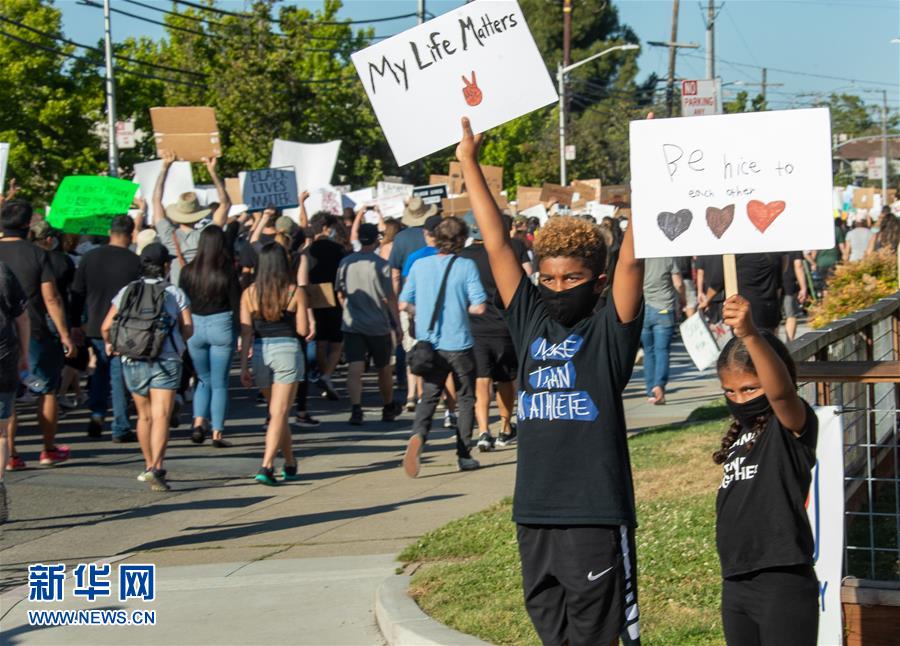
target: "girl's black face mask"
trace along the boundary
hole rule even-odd
[[[732,401],[726,398],[726,404],[731,414],[743,427],[748,429],[753,427],[758,417],[765,415],[771,412],[771,405],[765,394],[740,404]]]
[[[548,310],[550,317],[566,327],[570,327],[591,314],[599,298],[599,294],[594,291],[595,281],[590,280],[582,284],[563,291],[553,291],[542,284],[538,286],[541,298]]]

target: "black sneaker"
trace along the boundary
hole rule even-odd
[[[295,418],[295,423],[300,426],[309,427],[316,427],[320,426],[321,422],[319,420],[312,417],[306,412],[298,413]]]
[[[352,425],[358,426],[363,424],[363,411],[361,405],[353,405],[349,422]]]
[[[195,426],[192,432],[191,438],[192,442],[196,444],[201,444],[205,442],[206,436],[206,429],[202,426]]]
[[[486,452],[494,450],[495,439],[489,433],[485,432],[481,434],[477,443],[477,447],[480,452]]]
[[[329,378],[322,376],[314,382],[316,386],[329,401],[338,401],[339,397],[334,387]]]
[[[517,438],[517,431],[515,425],[510,425],[510,433],[500,433],[496,439],[496,445],[500,447],[505,447],[515,442]]]
[[[4,482],[0,481],[0,524],[3,524],[7,522],[9,514],[8,511],[8,500],[6,487]]]
[[[128,430],[123,433],[115,435],[111,438],[114,443],[131,443],[136,441],[137,437],[135,432],[131,430]]]
[[[402,405],[398,402],[391,402],[391,403],[384,405],[382,411],[382,422],[392,422],[402,413]]]
[[[88,437],[93,438],[100,438],[102,435],[103,427],[103,423],[102,418],[99,418],[92,416],[88,424],[87,429],[86,428]]]

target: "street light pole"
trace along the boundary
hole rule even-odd
[[[566,140],[566,114],[565,91],[565,77],[569,72],[610,52],[621,50],[625,51],[639,49],[637,44],[625,44],[611,47],[574,64],[564,66],[561,62],[558,66],[557,74],[559,103],[559,144],[560,166],[560,185],[567,186],[566,160],[565,156]]]
[[[888,153],[887,120],[887,97],[886,90],[882,90],[882,98],[883,100],[881,109],[882,125],[882,184],[881,188],[882,196],[882,205],[887,205],[887,196],[888,174],[890,166],[889,162]]]
[[[118,177],[118,157],[116,137],[116,116],[112,45],[109,0],[104,0],[105,61],[106,65],[106,95],[108,126],[108,143],[109,177]]]

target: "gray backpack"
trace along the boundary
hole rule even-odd
[[[166,290],[168,283],[164,281],[152,284],[137,280],[127,286],[110,329],[110,339],[113,352],[123,357],[135,360],[149,361],[157,359],[161,353],[165,340],[171,337],[174,322],[165,310]]]

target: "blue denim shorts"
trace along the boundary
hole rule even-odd
[[[64,365],[65,355],[63,348],[59,340],[53,336],[38,340],[31,338],[29,344],[29,363],[31,367],[31,374],[41,380],[45,385],[37,394],[55,393],[59,387],[61,379],[61,373]]]
[[[273,383],[284,384],[292,384],[303,380],[305,368],[305,358],[302,354],[299,340],[295,338],[256,338],[253,348],[253,370],[255,382],[258,388],[269,388]]]
[[[178,359],[161,359],[153,361],[140,361],[124,359],[122,364],[124,379],[129,392],[145,397],[149,396],[150,389],[176,390],[180,387],[182,371],[182,361]]]
[[[16,398],[16,391],[10,392],[0,392],[0,421],[8,420],[13,414],[15,410],[14,406]]]

